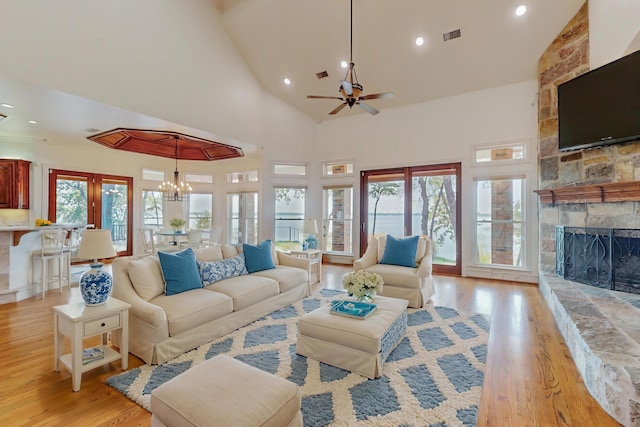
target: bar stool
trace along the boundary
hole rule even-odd
[[[37,287],[38,281],[35,280],[36,274],[36,261],[40,261],[41,266],[40,283],[42,287],[42,296],[44,299],[45,290],[49,283],[57,282],[60,292],[66,280],[68,288],[70,286],[69,279],[68,256],[68,252],[65,252],[65,247],[66,231],[60,228],[53,228],[41,231],[42,246],[40,250],[32,252],[32,274],[34,278],[34,293],[37,292]],[[49,261],[57,261],[58,265],[57,274],[55,274],[55,269],[49,270]]]

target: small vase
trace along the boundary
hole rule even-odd
[[[367,290],[362,297],[355,298],[360,302],[369,303],[370,303],[374,301],[376,296],[376,294],[375,290]]]

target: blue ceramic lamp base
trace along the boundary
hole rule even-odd
[[[87,306],[97,306],[105,303],[111,293],[112,287],[112,276],[108,273],[101,269],[103,265],[99,263],[95,264],[91,263],[91,269],[83,274],[80,280],[80,289],[83,300]]]

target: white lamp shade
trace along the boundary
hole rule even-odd
[[[317,221],[314,219],[305,219],[303,231],[303,233],[308,234],[317,234],[318,232]]]
[[[77,254],[78,258],[94,260],[105,258],[111,258],[117,256],[111,237],[111,230],[107,229],[99,229],[95,230],[86,230],[83,234],[80,242],[80,246]]]

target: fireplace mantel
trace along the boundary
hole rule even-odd
[[[550,204],[589,203],[621,202],[632,201],[640,201],[640,181],[632,181],[628,182],[607,183],[577,186],[570,186],[538,190],[533,191],[539,195],[541,204]]]

